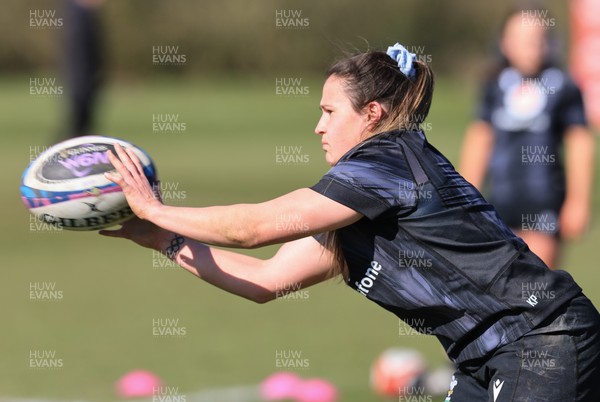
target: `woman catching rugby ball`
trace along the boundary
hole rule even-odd
[[[103,235],[130,239],[139,244],[163,252],[191,273],[222,289],[259,303],[276,298],[278,285],[294,283],[299,290],[340,274],[348,286],[410,323],[419,323],[425,327],[417,330],[435,334],[457,367],[447,401],[599,401],[600,393],[600,315],[568,273],[549,270],[521,239],[515,236],[475,188],[462,178],[443,155],[428,143],[419,126],[428,114],[433,92],[433,75],[430,68],[398,43],[386,52],[370,51],[342,59],[328,70],[321,101],[322,114],[315,131],[320,136],[330,169],[314,187],[300,189],[264,203],[196,208],[164,206],[155,196],[134,153],[116,146],[116,155],[108,154],[119,174],[106,175],[121,186],[133,211],[138,217],[114,231],[101,231]],[[209,246],[253,248],[276,243],[285,243],[271,259],[263,260]],[[536,353],[546,353],[554,358],[554,368],[523,364]],[[277,226],[278,216],[302,216],[303,225]],[[415,258],[426,260],[428,264],[413,263]]]

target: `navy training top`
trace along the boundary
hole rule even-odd
[[[566,188],[562,154],[563,137],[568,127],[587,124],[581,92],[569,76],[556,67],[544,68],[536,77],[525,77],[515,68],[507,67],[485,84],[477,112],[477,118],[487,122],[493,127],[494,145],[489,163],[487,174],[489,189],[489,200],[511,227],[520,227],[520,214],[514,214],[518,209],[521,213],[551,211],[558,213],[564,200]]]
[[[418,332],[435,335],[442,344],[451,360],[457,363],[479,358],[517,339],[535,327],[563,304],[582,291],[567,272],[550,270],[500,219],[494,209],[473,186],[461,177],[446,158],[427,142],[421,131],[394,131],[377,135],[358,145],[343,156],[311,189],[364,215],[362,219],[337,231],[349,272],[347,285],[399,317]]]

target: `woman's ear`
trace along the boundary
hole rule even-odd
[[[384,117],[386,113],[386,111],[382,105],[382,104],[376,101],[372,101],[366,105],[365,109],[366,125],[366,130],[373,131],[374,129]]]

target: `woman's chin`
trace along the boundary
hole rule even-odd
[[[337,162],[338,159],[333,157],[329,152],[326,152],[325,156],[325,160],[328,165],[330,166],[334,166]]]

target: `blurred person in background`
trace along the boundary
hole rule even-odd
[[[66,137],[72,137],[93,134],[95,111],[100,88],[103,82],[104,60],[102,45],[102,35],[100,23],[99,9],[105,0],[67,0],[65,5],[66,11],[64,44],[65,49],[64,68],[67,85],[66,89],[67,99],[67,115],[66,130],[58,140],[62,140]]]
[[[487,178],[487,197],[504,220],[550,268],[556,268],[561,240],[580,238],[589,223],[594,160],[594,138],[588,130],[581,93],[568,74],[559,68],[555,59],[550,33],[555,27],[555,19],[550,17],[547,10],[539,8],[522,8],[511,11],[504,21],[498,45],[501,53],[500,59],[484,86],[475,121],[468,127],[464,141],[459,169],[462,175],[475,186],[481,190]]]

